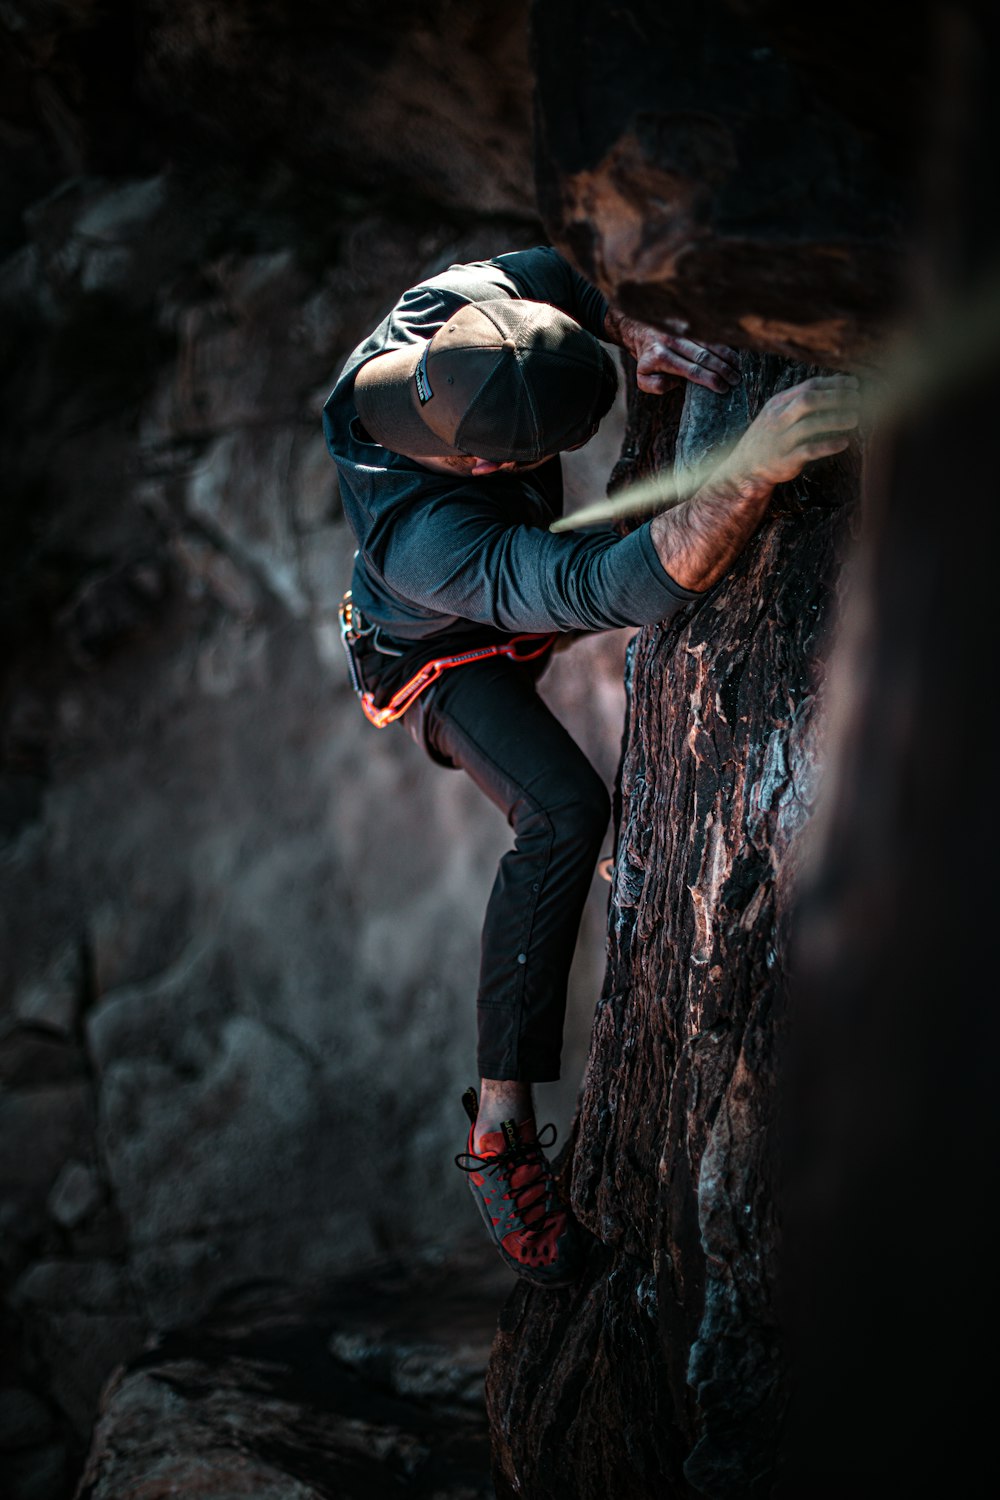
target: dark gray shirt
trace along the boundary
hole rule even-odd
[[[475,479],[434,473],[374,443],[359,422],[353,398],[354,379],[362,364],[381,353],[430,338],[455,312],[468,303],[506,296],[550,303],[568,314],[601,338],[607,303],[553,248],[542,247],[456,266],[408,290],[382,323],[349,357],[322,413],[326,441],[338,468],[344,510],[359,544],[350,588],[361,613],[404,649],[407,665],[525,632],[590,631],[663,620],[697,595],[676,585],[659,563],[647,523],[623,539],[610,530],[552,534],[547,527],[562,511],[562,476],[558,457],[524,474],[497,474]]]

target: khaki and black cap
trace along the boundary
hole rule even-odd
[[[355,382],[355,401],[362,423],[376,441],[393,451],[418,457],[473,455],[491,462],[533,462],[587,440],[609,406],[616,386],[615,369],[599,341],[564,313],[547,304],[504,298],[469,304],[453,315],[430,340],[380,356],[361,367]]]

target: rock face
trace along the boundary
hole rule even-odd
[[[572,1143],[561,1165],[575,1212],[594,1240],[580,1287],[552,1296],[518,1289],[505,1309],[487,1380],[498,1494],[537,1500],[771,1496],[788,1394],[781,1256],[779,1100],[794,962],[790,939],[824,753],[826,659],[840,620],[841,574],[858,511],[861,452],[856,448],[780,488],[765,522],[727,578],[688,616],[638,635],[630,653],[628,722],[621,766],[608,968]],[[692,389],[661,403],[635,397],[617,480],[644,477],[675,464],[682,472],[745,427],[769,395],[817,370],[776,357],[791,353],[837,365],[871,354],[898,305],[902,283],[901,206],[907,151],[894,119],[881,132],[873,87],[837,92],[823,60],[825,29],[800,27],[792,44],[784,7],[710,5],[706,11],[641,5],[624,12],[542,6],[535,8],[541,200],[556,239],[629,310],[648,320],[678,316],[696,332],[772,352],[742,355],[743,385],[726,399]],[[566,36],[570,58],[552,62],[555,34]],[[905,76],[892,99],[910,101]]]
[[[904,293],[903,237],[913,156],[921,137],[919,74],[927,37],[921,26],[871,29],[861,6],[840,7],[836,27],[803,20],[799,8],[768,0],[704,0],[704,4],[638,4],[622,10],[591,0],[545,0],[534,7],[539,204],[552,237],[621,308],[643,318],[680,320],[702,336],[838,367],[871,353],[887,329]]]
[[[558,1295],[517,1291],[505,1311],[488,1381],[500,1493],[539,1498],[768,1494],[787,1387],[779,1327],[776,1102],[777,1038],[786,1021],[787,924],[803,830],[817,796],[823,654],[835,615],[835,589],[857,497],[858,459],[849,452],[783,487],[760,531],[722,584],[687,618],[640,632],[631,650],[629,711],[622,765],[608,965],[567,1170],[575,1214],[596,1240],[581,1288]],[[656,467],[673,451],[681,469],[745,426],[767,397],[808,373],[777,359],[744,355],[742,385],[728,398],[690,388],[673,431],[648,397],[632,403],[631,445]]]
[[[472,1206],[451,1158],[465,1140],[459,1093],[471,1080],[479,924],[508,829],[471,785],[426,763],[403,732],[370,730],[349,692],[334,616],[353,554],[318,416],[344,357],[407,285],[449,263],[534,243],[523,16],[515,7],[489,47],[487,8],[443,3],[407,20],[398,9],[83,4],[3,10],[5,190],[0,196],[0,385],[4,410],[0,707],[0,1151],[2,1214],[0,1389],[18,1411],[35,1401],[47,1422],[12,1424],[4,1500],[58,1500],[86,1446],[103,1381],[154,1329],[191,1319],[247,1278],[324,1276],[428,1237],[436,1241],[468,1225]],[[545,688],[610,781],[620,736],[622,636],[561,654]],[[565,1123],[574,1102],[599,975],[608,888],[596,879],[570,1005],[564,1084],[544,1102]],[[613,440],[576,486],[599,494],[617,446]],[[448,24],[448,55],[432,43]]]

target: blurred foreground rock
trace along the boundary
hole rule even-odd
[[[397,1494],[439,1500],[490,1500],[493,1494],[481,1385],[499,1307],[511,1277],[479,1238],[458,1253],[384,1263],[321,1288],[297,1292],[281,1284],[261,1285],[232,1294],[195,1325],[163,1336],[114,1379],[106,1392],[78,1500],[163,1500],[181,1494],[194,1500],[363,1500]]]
[[[924,392],[885,429],[871,476],[871,515],[857,572],[853,628],[842,635],[830,675],[837,754],[798,930],[795,1049],[787,1168],[793,1188],[785,1258],[798,1371],[782,1497],[836,1500],[846,1495],[990,1495],[996,1487],[995,1353],[1000,1340],[998,1299],[978,1296],[983,1246],[993,1242],[1000,1143],[994,1061],[1000,1048],[996,987],[996,851],[999,843],[995,738],[971,706],[992,695],[998,648],[995,548],[985,545],[1000,501],[995,415],[1000,401],[1000,178],[993,169],[1000,147],[996,89],[1000,68],[1000,10],[972,5],[941,11],[935,33],[940,72],[935,109],[934,214],[922,232]],[[962,500],[960,522],[941,517],[944,496]],[[943,359],[942,339],[960,341],[962,359]]]

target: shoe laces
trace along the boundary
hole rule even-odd
[[[548,1197],[547,1166],[542,1152],[554,1144],[557,1134],[556,1126],[550,1122],[529,1142],[517,1141],[500,1152],[481,1156],[471,1152],[458,1153],[455,1158],[456,1165],[465,1172],[481,1172],[505,1183],[516,1210],[526,1230],[537,1233],[549,1227],[565,1209],[558,1205],[550,1209],[545,1205]]]

